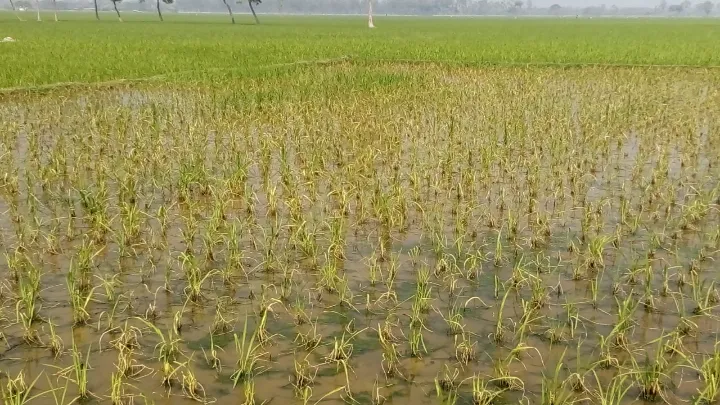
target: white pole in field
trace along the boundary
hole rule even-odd
[[[372,0],[368,0],[369,7],[368,10],[368,27],[371,28],[375,28],[373,21],[372,12]]]

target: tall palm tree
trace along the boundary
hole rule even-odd
[[[111,1],[113,4],[114,9],[117,15],[119,22],[123,22],[119,11],[117,7],[117,4],[121,2],[123,0],[111,0]]]
[[[223,2],[227,8],[229,14],[231,18],[232,24],[235,24],[235,21],[231,6],[230,5],[227,1],[228,0],[223,0]]]
[[[260,24],[259,20],[255,11],[253,5],[254,4],[258,5],[261,4],[262,0],[248,0],[248,3],[251,11],[255,20],[256,25],[257,24]]]
[[[156,6],[158,14],[160,21],[164,21],[163,16],[161,10],[160,4],[160,0],[156,0]],[[168,4],[173,4],[174,2],[174,0],[162,0],[163,3]]]
[[[24,21],[19,15],[17,12],[16,8],[14,4],[13,0],[10,0],[10,4],[14,14],[19,21]]]

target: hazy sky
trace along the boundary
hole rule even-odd
[[[554,4],[558,4],[562,6],[569,6],[584,7],[594,5],[606,4],[608,7],[614,4],[618,6],[626,7],[647,6],[655,6],[659,4],[661,0],[532,0],[534,6],[539,7],[546,7]],[[667,0],[668,5],[682,2],[682,0]]]

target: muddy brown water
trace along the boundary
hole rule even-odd
[[[324,398],[323,403],[371,403],[378,392],[388,404],[433,404],[448,400],[436,394],[435,379],[457,369],[458,403],[472,403],[470,377],[476,374],[491,382],[496,376],[493,365],[521,341],[531,348],[510,364],[510,374],[524,381],[524,390],[505,391],[496,402],[541,404],[543,377],[550,377],[561,360],[561,380],[576,371],[584,375],[588,391],[572,394],[592,404],[597,385],[591,368],[603,383],[624,372],[633,380],[631,357],[642,366],[684,317],[698,326],[683,339],[683,355],[661,355],[672,366],[661,379],[667,403],[691,400],[704,384],[682,357],[697,360],[715,352],[718,335],[716,281],[720,139],[714,123],[720,116],[717,79],[712,73],[590,69],[555,74],[545,69],[448,69],[382,65],[371,67],[322,67],[319,83],[312,83],[307,71],[283,94],[274,94],[272,82],[250,82],[246,94],[267,92],[281,102],[239,100],[225,90],[139,88],[40,96],[26,101],[6,100],[0,107],[3,143],[0,152],[0,232],[2,290],[0,365],[5,383],[22,371],[28,383],[38,378],[32,393],[68,386],[68,402],[77,395],[76,384],[59,371],[71,365],[71,341],[89,358],[88,403],[109,403],[111,374],[117,369],[118,350],[110,344],[126,321],[143,332],[132,357],[144,367],[138,376],[124,378],[124,403],[195,403],[183,393],[181,371],[192,371],[204,388],[205,402],[248,404],[242,382],[235,388],[231,379],[238,357],[232,334],[242,335],[246,316],[251,334],[257,327],[259,308],[274,299],[267,316],[268,342],[262,346],[255,386],[255,403],[301,403],[292,387],[293,359],[307,359],[315,368],[310,404],[350,381],[350,389]],[[83,244],[95,237],[95,228],[78,190],[96,190],[105,183],[108,230],[93,243],[92,292],[87,325],[74,326],[66,279]],[[9,265],[17,250],[41,270],[40,315],[33,327],[47,344],[50,321],[66,347],[57,358],[43,345],[26,343],[16,310],[18,289]],[[243,260],[227,283],[218,275],[206,279],[199,303],[188,302],[181,253],[192,250],[202,273],[227,268],[229,237],[233,223]],[[156,307],[152,322],[166,333],[177,313],[181,323],[177,378],[169,388],[161,385],[161,364],[157,358],[158,337],[139,320]],[[629,296],[636,301],[626,348],[612,347],[620,366],[607,369],[598,368],[599,336],[608,336],[616,325],[618,305]],[[501,345],[492,339],[502,298],[515,273],[538,278],[546,299],[523,334],[519,330],[524,306],[532,297],[531,285],[524,281],[509,295],[501,317],[509,335]],[[430,270],[431,308],[422,315],[425,352],[420,359],[409,355],[410,316],[420,267]],[[290,242],[294,223],[289,206],[294,192],[299,198],[304,223],[317,231],[317,266]],[[122,249],[117,238],[127,215],[122,209],[122,185],[132,179],[140,229],[138,237]],[[397,376],[385,377],[377,328],[389,319],[400,357]],[[444,318],[457,307],[476,356],[465,366],[456,359],[456,339]],[[424,78],[422,84],[386,88],[362,87],[341,91],[349,81],[401,73]],[[319,269],[331,259],[347,282],[347,303],[318,285]],[[218,373],[205,360],[218,303],[227,300],[223,314],[233,329],[213,336],[222,368]],[[601,269],[582,267],[592,237],[620,235],[616,246],[608,242]],[[298,302],[322,339],[310,353],[296,343],[297,332],[306,333],[311,326],[295,322]],[[348,371],[328,358],[335,340],[354,333]],[[211,260],[201,238],[210,228],[216,200],[226,202]],[[333,240],[329,224],[341,217],[344,258],[325,255]],[[180,183],[186,167],[202,167],[202,174],[193,173],[188,199],[180,199]],[[116,301],[109,300],[100,279],[117,277]],[[197,220],[197,232],[189,249],[183,235],[190,218]],[[539,217],[547,218],[549,235],[535,245]],[[713,297],[705,315],[693,315],[698,297]],[[567,320],[567,304],[573,304],[580,318],[572,333]],[[243,190],[215,199],[205,186]],[[685,224],[682,219],[697,207],[704,206],[702,217]],[[167,208],[168,225],[164,236],[156,212]],[[284,163],[289,168],[293,192],[282,187]],[[638,402],[639,386],[634,383],[623,403]],[[397,265],[390,300],[384,278]],[[691,287],[690,267],[702,283],[698,296]],[[312,86],[334,89],[315,100]],[[370,266],[380,268],[379,282],[370,283]],[[275,194],[280,197],[276,215],[268,212]],[[668,274],[669,294],[662,295],[664,268]],[[55,403],[49,392],[32,403]],[[346,214],[341,214],[341,192],[347,192]],[[280,292],[286,277],[291,290],[285,299]],[[641,303],[650,295],[656,300],[649,311]],[[599,286],[595,305],[590,292],[593,281]],[[552,329],[563,331],[556,342],[548,338]],[[237,166],[244,170],[245,183],[234,176]],[[517,234],[510,236],[511,218],[516,218]],[[57,252],[49,252],[50,240],[57,240]],[[495,261],[499,243],[503,260]],[[472,266],[471,253],[481,258]]]

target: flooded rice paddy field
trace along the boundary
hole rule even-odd
[[[280,69],[218,87],[145,85],[61,91],[0,100],[0,267],[0,382],[4,403],[78,403],[366,404],[546,404],[711,403],[720,398],[719,293],[718,288],[720,169],[720,75],[710,69],[478,68],[425,65],[345,64]]]

